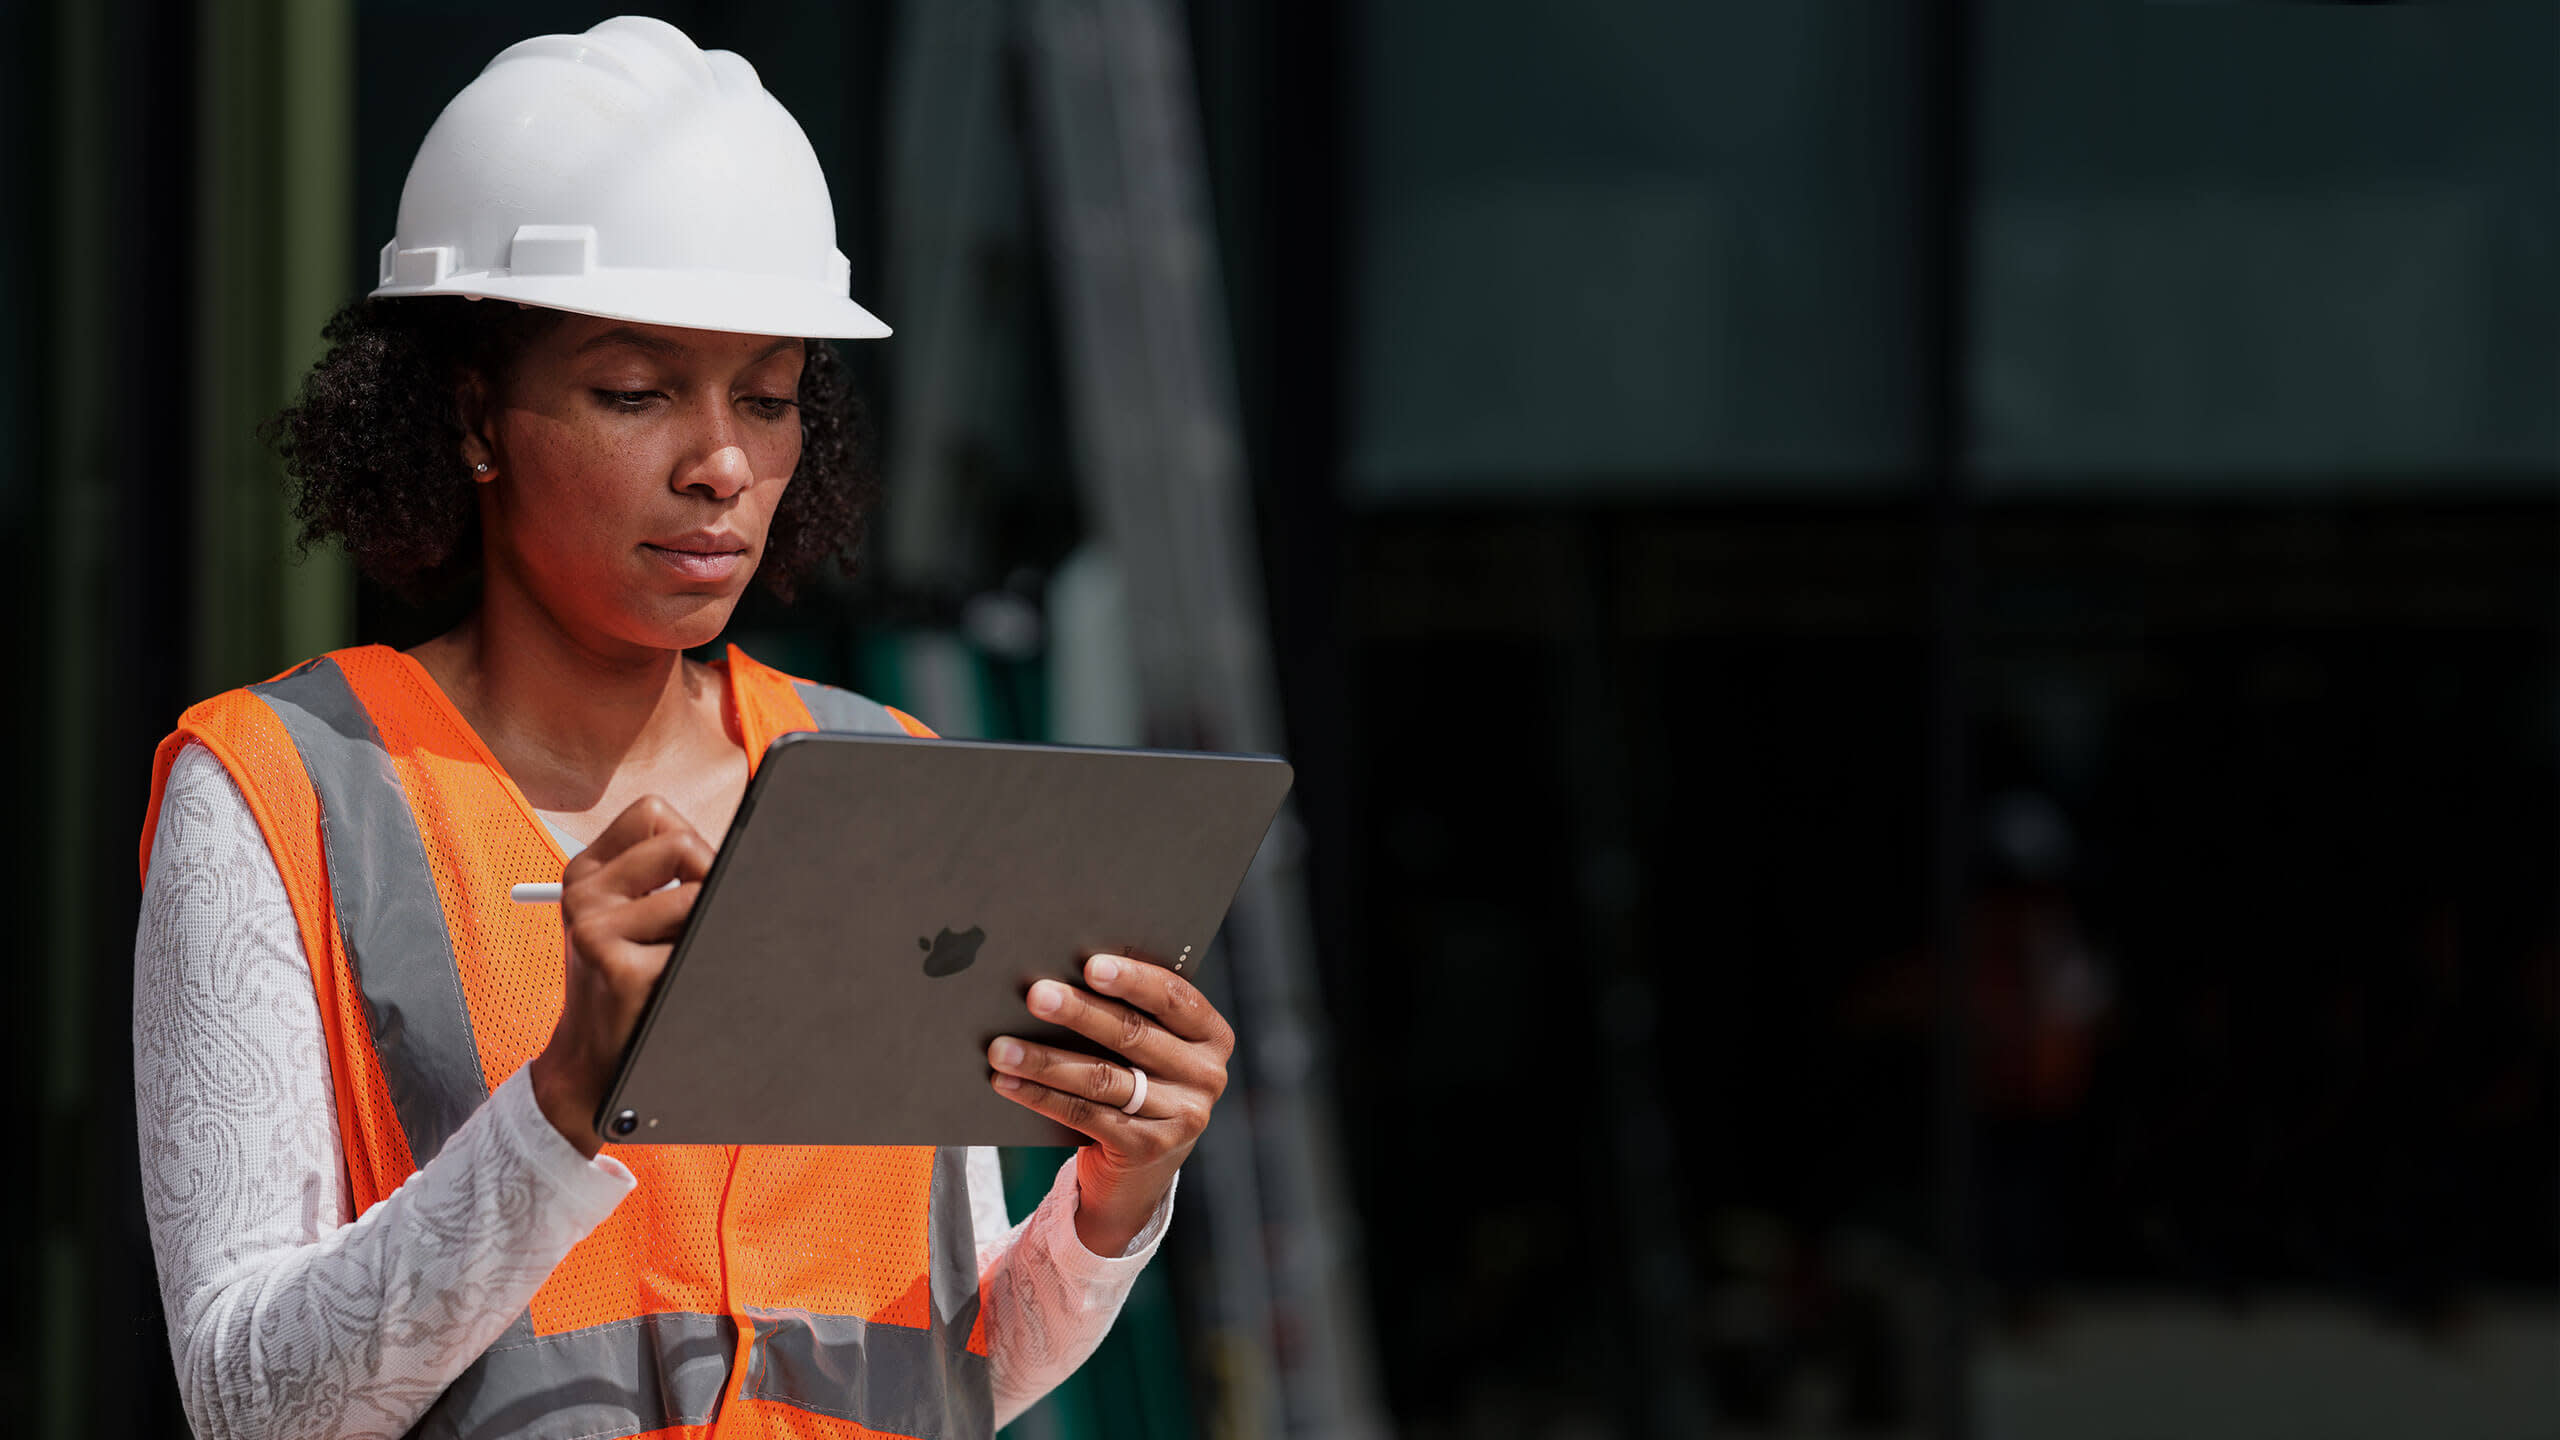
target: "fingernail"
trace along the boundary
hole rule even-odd
[[[1097,985],[1106,984],[1113,980],[1119,972],[1120,962],[1114,957],[1097,955],[1088,962],[1087,973],[1090,980]]]
[[[1014,1076],[1006,1075],[1001,1075],[996,1078],[996,1084],[998,1088],[1007,1091],[1015,1091],[1020,1089],[1023,1082]]]
[[[1051,1014],[1060,1009],[1064,1002],[1064,988],[1054,982],[1044,980],[1034,984],[1029,995],[1030,1006],[1036,1013]]]
[[[992,1048],[992,1059],[994,1064],[1001,1067],[1010,1067],[1018,1065],[1023,1059],[1024,1051],[1019,1043],[1009,1038],[997,1040]]]

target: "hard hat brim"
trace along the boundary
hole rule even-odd
[[[453,296],[502,300],[636,323],[743,334],[840,339],[873,339],[891,336],[891,328],[846,296],[828,292],[794,277],[629,269],[597,269],[577,276],[511,275],[496,271],[450,275],[432,285],[386,285],[369,292],[373,298]]]

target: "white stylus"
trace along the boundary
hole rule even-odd
[[[563,888],[560,883],[521,883],[511,886],[510,897],[515,902],[537,904],[556,904],[560,902]],[[657,888],[661,890],[674,888],[680,881],[674,877]]]

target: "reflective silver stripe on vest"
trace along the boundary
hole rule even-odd
[[[965,1150],[941,1146],[935,1151],[929,1222],[931,1328],[918,1328],[798,1311],[748,1309],[755,1333],[741,1394],[855,1422],[871,1430],[940,1440],[982,1440],[993,1435],[991,1376],[986,1358],[967,1349],[981,1303],[976,1279],[975,1242],[965,1181]]]
[[[512,1331],[456,1379],[409,1433],[413,1440],[584,1440],[637,1435],[669,1426],[709,1424],[717,1415],[736,1346],[737,1322],[728,1316],[670,1312],[536,1338]]]
[[[814,1315],[806,1312],[749,1310],[755,1335],[743,1396],[847,1420],[879,1432],[938,1440],[981,1440],[992,1435],[992,1393],[986,1358],[953,1346],[933,1331],[842,1316]]]
[[[902,735],[908,733],[884,705],[852,692],[804,681],[793,681],[794,686],[819,729],[824,731]]]
[[[966,1174],[966,1151],[964,1147],[937,1146],[930,1185],[929,1238],[929,1271],[936,1325],[957,1349],[965,1350],[980,1304],[976,1241]]]
[[[247,688],[273,710],[292,739],[317,797],[323,851],[335,914],[364,1002],[374,1048],[415,1164],[423,1167],[488,1096],[444,913],[412,811],[374,724],[336,663],[322,657],[279,678]]]

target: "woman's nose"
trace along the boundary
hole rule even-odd
[[[711,498],[724,500],[744,489],[752,481],[752,469],[744,447],[735,443],[726,443],[718,446],[694,461],[680,478],[679,489],[699,490]]]

